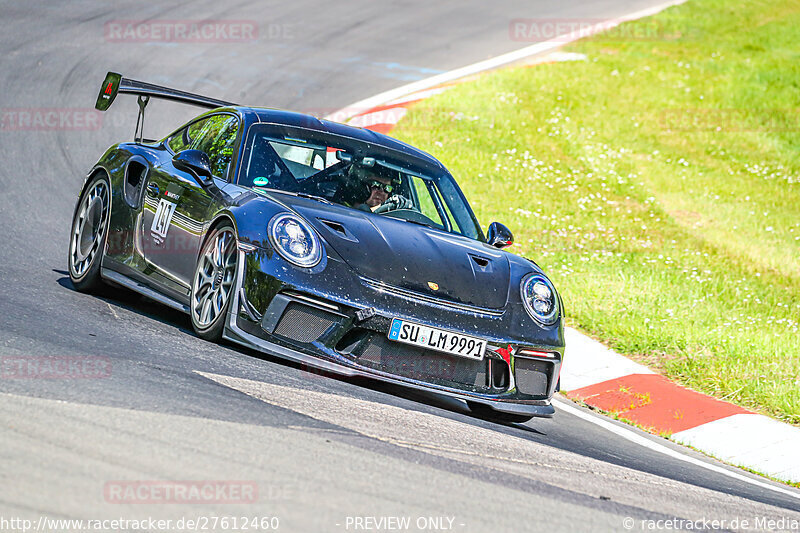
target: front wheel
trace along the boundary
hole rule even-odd
[[[103,284],[100,275],[101,261],[107,239],[111,201],[109,182],[104,174],[95,179],[83,192],[73,218],[70,237],[68,265],[70,278],[75,288],[82,292],[89,292],[97,289]]]
[[[493,409],[489,406],[485,404],[476,402],[468,401],[467,403],[471,412],[480,418],[495,422],[506,423],[523,423],[531,420],[534,416],[501,412]]]
[[[192,281],[191,302],[190,314],[193,328],[197,335],[207,340],[216,341],[221,338],[224,327],[225,317],[232,298],[237,262],[237,245],[233,227],[227,223],[216,228],[208,238],[202,248]]]

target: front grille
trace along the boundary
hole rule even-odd
[[[302,343],[309,343],[315,341],[337,321],[337,317],[328,312],[293,302],[289,302],[275,329],[274,334]]]
[[[547,393],[549,375],[553,365],[547,362],[527,358],[515,357],[515,379],[517,388],[521,393],[533,395],[545,396]]]
[[[474,390],[487,390],[486,375],[486,359],[478,361],[420,348],[391,341],[381,334],[372,333],[361,346],[358,362],[365,366],[391,374],[425,382],[433,382],[445,385],[456,385],[460,388],[467,387]]]

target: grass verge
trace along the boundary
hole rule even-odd
[[[657,15],[571,45],[565,50],[586,55],[587,60],[508,69],[480,77],[414,106],[392,134],[436,155],[456,176],[483,224],[497,219],[512,228],[518,243],[510,250],[538,261],[561,290],[570,323],[687,386],[798,425],[800,417],[800,79],[800,2],[783,0],[730,3],[720,0],[693,0]]]

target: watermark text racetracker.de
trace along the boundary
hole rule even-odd
[[[470,361],[464,357],[464,362],[450,358],[415,358],[400,354],[384,354],[381,359],[381,371],[391,374],[399,375],[421,380],[433,378],[448,381],[455,381],[459,372],[465,371],[462,365],[466,365]],[[339,377],[335,372],[303,363],[299,367],[307,372],[309,378],[318,377],[324,379]]]
[[[186,531],[280,531],[280,518],[276,516],[218,515],[203,515],[187,516],[175,519],[166,519],[151,517],[131,519],[122,517],[95,519],[51,518],[44,515],[35,520],[19,517],[0,516],[0,531],[27,532],[31,531],[86,532],[97,531],[101,532],[114,531],[163,531],[167,532]]]
[[[175,481],[153,480],[134,480],[130,481],[121,480],[104,483],[104,498],[107,503],[117,504],[252,504],[258,500],[258,484],[254,481],[230,480],[197,480]]]
[[[677,108],[662,110],[658,118],[659,124],[663,130],[671,132],[718,132],[722,133],[745,132],[791,132],[800,131],[798,120],[800,116],[800,108]]]
[[[544,41],[569,42],[601,33],[600,38],[607,41],[653,41],[674,39],[676,36],[669,32],[657,21],[638,22],[634,24],[620,24],[617,20],[582,18],[520,18],[509,21],[509,36],[511,40],[523,42],[539,42]]]
[[[16,108],[3,108],[0,112],[0,131],[89,131],[101,129],[103,114],[92,108],[56,108],[18,107]]]
[[[729,519],[713,519],[709,518],[689,519],[676,517],[664,519],[638,519],[631,517],[623,517],[622,524],[625,531],[672,531],[676,530],[693,531],[762,531],[785,532],[800,532],[800,519],[785,516],[778,517],[754,516],[752,517],[737,517]]]
[[[107,42],[128,43],[152,43],[156,42],[179,43],[244,43],[260,40],[289,40],[294,38],[294,28],[293,24],[273,23],[267,24],[262,27],[254,20],[112,20],[104,23],[104,37]]]
[[[110,358],[105,356],[1,356],[0,361],[0,378],[5,379],[92,379],[107,378],[111,376],[112,363]]]

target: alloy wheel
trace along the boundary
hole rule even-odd
[[[110,202],[108,186],[105,181],[99,180],[84,195],[74,222],[70,245],[70,259],[69,264],[72,275],[78,279],[84,276],[91,267],[97,255],[104,240],[107,229]]]
[[[192,303],[192,312],[195,323],[199,328],[204,329],[210,327],[225,310],[233,285],[235,275],[236,257],[236,240],[232,230],[225,228],[214,235],[204,248],[193,280]]]

